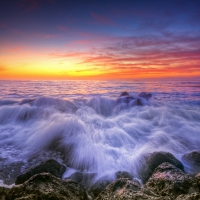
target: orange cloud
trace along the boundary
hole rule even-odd
[[[2,45],[0,50],[3,49],[6,54],[2,57],[4,63],[12,70],[3,71],[3,66],[1,71],[0,78],[7,77],[20,77],[24,79],[124,79],[165,77],[169,76],[174,77],[200,76],[200,50],[199,46],[200,40],[199,36],[194,37],[188,36],[178,36],[171,34],[168,38],[132,37],[128,37],[102,38],[98,37],[96,38],[76,40],[65,46],[66,50],[62,49],[54,50],[41,48],[40,50],[36,49],[30,49],[26,46]],[[55,36],[47,33],[46,38],[54,37]],[[74,47],[79,50],[69,50]]]

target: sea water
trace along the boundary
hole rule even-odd
[[[0,162],[1,166],[13,166],[17,163],[21,163],[20,173],[22,173],[25,169],[48,159],[52,158],[66,165],[67,169],[64,175],[66,177],[75,171],[87,172],[96,174],[96,179],[107,176],[112,176],[118,171],[126,171],[137,177],[141,162],[142,155],[156,151],[164,151],[171,152],[177,159],[181,159],[182,155],[188,152],[200,149],[200,81],[105,81],[0,81]],[[142,106],[132,103],[127,104],[123,102],[120,105],[115,102],[124,90],[137,99],[139,93],[144,92],[152,93],[152,99],[142,101]]]

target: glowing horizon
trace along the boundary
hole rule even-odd
[[[111,80],[116,79],[120,80],[166,78],[191,78],[200,79],[200,17],[198,13],[198,9],[199,1],[194,2],[182,1],[182,10],[177,10],[176,6],[180,6],[176,1],[160,3],[156,0],[150,3],[144,0],[145,4],[140,3],[137,1],[130,1],[129,4],[121,2],[114,4],[114,1],[110,1],[110,5],[103,1],[101,4],[95,3],[87,3],[81,8],[77,8],[75,3],[71,2],[67,5],[55,0],[46,0],[42,3],[37,0],[20,0],[18,4],[14,1],[10,4],[4,0],[0,3],[2,10],[3,16],[0,20],[0,80]],[[51,17],[52,9],[55,9],[55,14]]]

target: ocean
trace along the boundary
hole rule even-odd
[[[138,172],[141,166],[141,161],[142,155],[156,151],[166,151],[171,153],[180,160],[184,154],[191,151],[200,149],[200,81],[81,81],[0,81],[0,161],[1,171],[7,179],[12,175],[8,171],[16,170],[16,173],[20,174],[26,169],[48,159],[52,158],[66,165],[67,169],[63,177],[64,178],[76,171],[87,172],[96,174],[96,179],[103,177],[111,177],[118,171],[127,171],[139,179]],[[144,92],[152,94],[152,98],[144,98],[138,94]],[[118,97],[124,91],[128,92],[131,98]],[[3,183],[3,176],[0,175],[1,183]],[[1,170],[5,169],[5,173]]]

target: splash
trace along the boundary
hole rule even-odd
[[[121,170],[131,172],[136,178],[141,164],[142,154],[157,151],[165,151],[170,152],[179,159],[185,153],[192,150],[198,149],[200,145],[200,109],[198,105],[178,104],[161,104],[149,102],[149,96],[136,95],[130,96],[125,95],[115,99],[101,96],[96,96],[87,100],[82,98],[71,101],[57,98],[43,97],[32,99],[24,99],[17,103],[11,105],[7,104],[0,106],[0,161],[5,164],[22,162],[25,163],[38,163],[49,158],[53,158],[58,160],[73,170],[95,173],[97,178],[105,176],[113,176],[116,172]],[[24,169],[22,165],[21,172]]]

